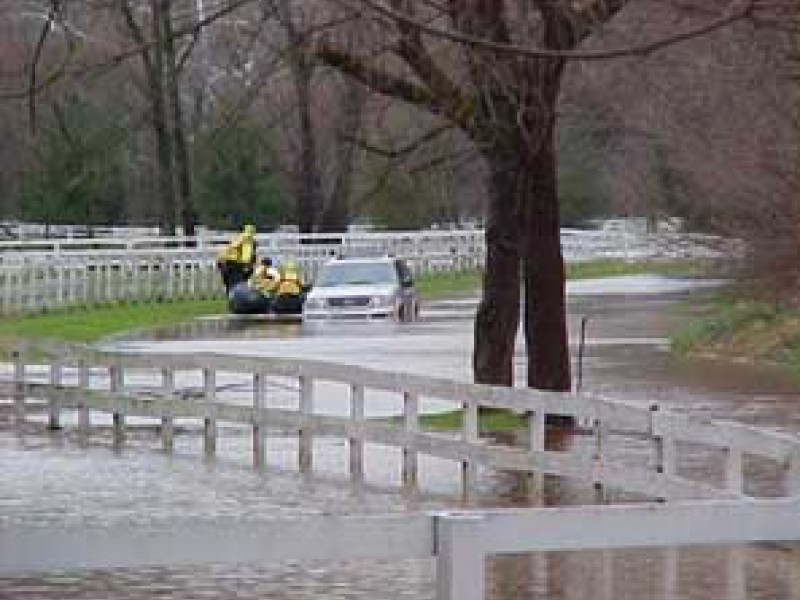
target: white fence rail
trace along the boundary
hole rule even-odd
[[[215,262],[216,251],[229,239],[226,235],[194,238],[163,238],[159,237],[9,241],[0,241],[0,315],[126,301],[145,301],[212,297],[221,293]],[[485,257],[484,232],[479,230],[382,233],[314,234],[265,234],[257,236],[259,254],[294,258],[308,278],[313,278],[320,264],[334,255],[377,255],[390,254],[406,258],[417,273],[469,269],[482,267]],[[731,250],[730,245],[709,236],[666,234],[655,236],[632,235],[624,231],[591,231],[563,230],[562,245],[566,259],[571,261],[604,258],[645,259],[696,256],[717,256]]]
[[[40,361],[34,364],[22,354],[2,371],[0,407],[11,411],[19,428],[41,427],[64,428],[68,412],[81,440],[90,433],[97,412],[112,415],[112,445],[124,447],[128,417],[157,418],[164,451],[172,451],[176,418],[201,421],[206,456],[216,452],[217,423],[224,421],[251,426],[253,466],[265,467],[264,439],[274,429],[299,436],[297,463],[300,471],[313,472],[313,437],[334,435],[346,439],[351,477],[363,480],[365,441],[396,447],[402,454],[402,482],[410,488],[425,484],[419,480],[418,461],[420,453],[460,462],[465,495],[469,496],[478,467],[520,471],[536,489],[543,474],[559,475],[595,487],[624,491],[644,500],[665,499],[673,502],[559,508],[357,517],[320,517],[237,524],[191,523],[105,530],[0,526],[0,572],[54,569],[231,562],[369,558],[438,558],[438,599],[443,600],[476,600],[484,598],[484,560],[487,555],[538,551],[683,545],[800,539],[800,437],[738,424],[706,420],[648,406],[585,395],[474,385],[443,379],[306,360],[203,354],[148,354],[104,353],[70,347],[36,351]],[[520,415],[528,425],[520,446],[490,442],[478,434],[478,412],[481,407],[506,408]],[[591,424],[588,441],[565,450],[547,447],[545,435],[547,414],[569,415]],[[450,435],[425,429],[418,416],[425,398],[447,401],[462,412],[462,428]],[[376,392],[398,396],[401,418],[391,421],[365,418]],[[748,478],[748,460],[770,461],[776,474],[768,492],[762,494]],[[325,382],[337,385],[343,415],[317,414],[317,399],[335,393]],[[650,449],[645,461],[615,451],[626,439]],[[686,465],[697,463],[696,447],[708,449],[702,456],[712,465],[694,478]],[[278,387],[292,398],[293,409],[277,396]],[[215,539],[214,545],[195,543],[201,539]]]
[[[479,511],[444,513],[334,517],[322,516],[245,522],[238,520],[228,523],[174,522],[145,525],[116,525],[112,528],[70,527],[0,526],[0,575],[39,573],[70,569],[104,569],[186,565],[359,560],[436,559],[436,600],[485,600],[485,559],[493,555],[570,550],[664,547],[664,600],[673,598],[668,590],[678,589],[677,546],[800,540],[800,497],[743,502],[724,501]],[[731,548],[727,567],[730,580],[738,584],[731,597],[746,597],[745,560],[737,548]]]

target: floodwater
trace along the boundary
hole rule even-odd
[[[266,472],[251,470],[249,430],[234,427],[222,428],[215,461],[202,460],[201,430],[187,429],[177,436],[174,456],[159,453],[156,432],[145,427],[131,435],[131,444],[122,452],[113,453],[107,439],[96,438],[85,448],[59,433],[13,432],[0,414],[0,525],[35,524],[45,527],[78,524],[113,528],[115,524],[151,524],[168,521],[259,519],[305,514],[364,514],[461,507],[459,466],[442,460],[421,460],[422,489],[411,495],[399,491],[400,453],[378,446],[366,448],[366,483],[348,482],[346,446],[342,440],[316,439],[313,478],[296,473],[296,440],[275,435],[268,437]],[[570,335],[575,349],[581,342],[581,319],[585,317],[584,364],[575,366],[585,390],[704,415],[736,420],[794,432],[800,431],[798,380],[746,365],[717,364],[712,361],[676,361],[666,351],[666,333],[694,310],[692,299],[703,291],[674,280],[639,278],[578,284],[570,290]],[[800,599],[800,551],[790,545],[751,545],[733,552],[719,547],[600,552],[596,551],[537,554],[489,559],[487,574],[488,596],[494,600],[681,600]],[[58,572],[0,577],[0,600],[110,599],[131,600],[238,599],[242,600],[433,599],[434,561],[405,560],[329,563],[148,568]],[[208,319],[185,328],[113,342],[125,350],[188,350],[305,357],[468,379],[475,299],[466,298],[424,306],[421,321],[406,326],[386,323],[333,323],[310,326],[296,322]],[[481,470],[476,504],[482,506],[519,506],[531,503],[516,476]],[[549,479],[544,504],[552,505],[591,503],[596,498],[589,486]],[[525,370],[522,345],[516,358],[520,374]]]

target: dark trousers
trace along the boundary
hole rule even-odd
[[[252,272],[251,265],[235,261],[218,261],[217,266],[219,271],[224,285],[226,294],[237,284],[247,280]]]

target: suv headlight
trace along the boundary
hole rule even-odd
[[[381,295],[376,295],[371,298],[370,306],[373,308],[387,308],[393,306],[393,299],[391,296]]]

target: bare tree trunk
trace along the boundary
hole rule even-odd
[[[566,322],[565,274],[560,237],[559,204],[557,190],[556,165],[552,127],[549,127],[546,138],[532,158],[530,172],[531,182],[530,199],[526,202],[524,211],[523,254],[525,299],[524,328],[527,352],[527,386],[539,389],[559,391],[568,391],[571,387],[568,339]]]
[[[163,14],[166,8],[164,0],[152,0],[152,12],[153,52],[150,97],[152,109],[152,119],[157,145],[157,171],[161,216],[159,225],[163,235],[174,235],[176,230],[174,185],[173,180],[173,161],[172,140],[169,127],[169,117],[166,106],[164,44],[165,34],[163,27]]]
[[[513,357],[520,310],[520,194],[524,192],[524,186],[519,185],[520,172],[514,166],[517,161],[508,159],[512,155],[504,150],[490,149],[484,152],[490,169],[489,184],[489,205],[485,237],[487,252],[485,269],[483,277],[483,292],[476,316],[474,332],[473,367],[475,381],[479,383],[513,386]]]
[[[365,88],[359,83],[348,80],[344,82],[345,89],[340,103],[342,116],[340,120],[338,141],[340,150],[335,183],[327,202],[322,212],[320,223],[320,230],[326,232],[337,232],[346,231],[350,220],[350,210],[349,201],[352,188],[355,165],[357,154],[357,146],[353,139],[359,135],[363,125],[362,115],[368,94]]]
[[[302,233],[312,233],[322,204],[320,179],[318,168],[316,141],[312,117],[312,103],[311,86],[314,68],[300,52],[294,51],[292,58],[292,69],[297,97],[300,143],[300,161],[296,172],[298,229]],[[291,44],[297,45],[293,38],[297,36],[293,28],[289,27]]]
[[[195,212],[193,207],[189,158],[180,94],[180,85],[173,34],[171,10],[172,0],[165,0],[165,6],[161,16],[163,20],[162,29],[164,36],[164,53],[166,88],[170,110],[171,140],[174,152],[174,163],[177,186],[177,194],[175,198],[177,218],[181,225],[185,236],[195,236]]]

